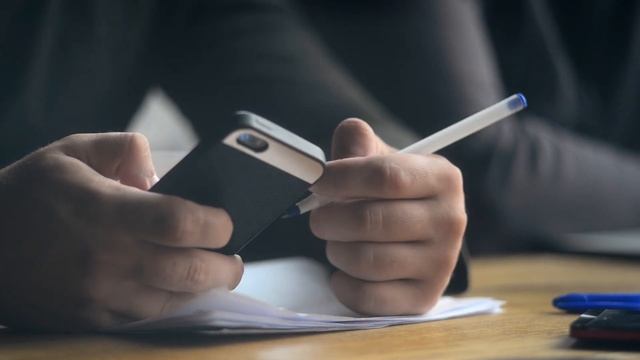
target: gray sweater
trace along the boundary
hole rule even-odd
[[[0,168],[42,145],[71,133],[123,130],[149,87],[160,86],[173,98],[194,125],[201,138],[216,137],[233,109],[252,110],[327,148],[333,128],[344,117],[359,116],[371,122],[378,133],[393,145],[403,146],[488,105],[513,92],[522,90],[530,99],[530,108],[524,115],[481,132],[444,152],[464,172],[470,217],[469,244],[479,252],[528,247],[524,239],[549,238],[566,232],[640,227],[640,111],[638,103],[640,82],[640,7],[633,1],[586,1],[568,4],[543,1],[311,1],[259,0],[158,2],[154,1],[17,1],[0,4]],[[310,252],[320,257],[322,243],[284,242],[279,250],[288,253]],[[265,237],[290,240],[291,225],[274,227]],[[262,247],[257,241],[255,252],[268,257],[274,243]],[[299,232],[307,232],[305,224],[299,224]]]

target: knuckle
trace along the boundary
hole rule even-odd
[[[386,193],[393,194],[402,194],[413,185],[414,179],[408,171],[391,159],[384,159],[378,168],[378,175],[381,180]]]
[[[43,176],[47,177],[48,182],[52,182],[63,178],[64,171],[61,171],[60,160],[60,156],[54,152],[48,151],[45,149],[41,149],[27,156],[18,169],[17,175],[22,183],[26,185],[33,186],[36,184],[41,183]]]
[[[141,133],[135,132],[130,132],[126,133],[121,134],[126,137],[127,144],[127,148],[130,154],[132,153],[143,154],[150,154],[151,150],[150,148],[150,144],[146,136]]]
[[[359,217],[358,226],[361,230],[363,234],[372,234],[377,233],[383,230],[384,226],[384,212],[382,207],[378,205],[371,204],[367,204],[362,206],[359,212],[360,216]]]
[[[183,276],[183,281],[188,287],[197,291],[206,289],[208,283],[209,277],[209,272],[205,262],[198,258],[194,258],[189,262],[184,271]]]
[[[398,266],[396,257],[388,252],[388,248],[384,245],[372,244],[363,244],[358,246],[352,257],[352,266],[354,273],[370,281],[379,281],[388,280],[390,276],[397,273],[399,266]]]
[[[85,141],[92,135],[88,134],[76,133],[77,134],[72,134],[65,137],[59,140],[58,142],[62,144],[67,144],[80,142]]]
[[[59,151],[50,151],[50,148],[43,148],[34,152],[27,157],[30,166],[33,166],[38,168],[50,175],[52,174],[56,174],[60,172],[60,161],[61,157]]]
[[[172,216],[168,217],[166,225],[167,230],[167,234],[171,243],[178,244],[186,244],[189,237],[188,234],[190,227],[188,223],[188,216],[177,213]]]
[[[129,137],[129,142],[130,140],[131,144],[137,147],[144,148],[148,148],[150,147],[149,142],[146,136],[141,133],[137,132],[129,132],[131,133],[126,133]]]
[[[445,217],[445,221],[443,221],[443,228],[446,237],[451,237],[457,239],[462,238],[466,229],[468,218],[463,206],[461,206],[449,211]]]
[[[450,190],[450,191],[461,192],[463,191],[463,175],[461,170],[457,167],[447,161],[448,165],[443,173],[443,181],[445,184],[446,188]]]
[[[72,134],[65,137],[56,141],[49,146],[59,150],[64,153],[68,153],[79,146],[85,144],[95,138],[95,134],[75,133],[77,134]]]
[[[176,198],[169,198],[164,208],[160,213],[157,226],[161,229],[163,234],[170,243],[178,244],[187,244],[193,232],[194,224],[193,216],[185,204],[183,200]]]
[[[460,206],[457,211],[454,212],[452,223],[454,233],[461,237],[464,233],[466,229],[468,221],[468,216],[463,206]]]

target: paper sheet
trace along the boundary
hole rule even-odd
[[[166,316],[135,322],[119,327],[113,331],[141,332],[156,331],[202,331],[225,334],[286,333],[365,329],[412,323],[431,321],[471,315],[498,313],[503,302],[489,298],[461,298],[443,297],[431,311],[422,315],[370,317],[358,315],[347,308],[338,301],[329,288],[329,271],[320,264],[307,258],[288,258],[247,264],[242,281],[236,290],[232,292],[222,289],[213,290],[199,297],[173,313]]]

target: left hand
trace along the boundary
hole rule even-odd
[[[467,219],[465,210],[461,171],[443,157],[434,155],[401,154],[383,142],[363,120],[347,119],[338,126],[333,137],[332,153],[335,160],[328,163],[323,176],[311,189],[315,194],[337,200],[311,212],[310,227],[316,236],[327,241],[326,252],[328,259],[338,270],[332,275],[331,286],[338,299],[347,306],[357,312],[374,315],[422,314],[434,306],[447,285],[457,260]]]

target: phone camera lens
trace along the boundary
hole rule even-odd
[[[237,143],[256,152],[262,152],[268,149],[268,143],[264,140],[253,135],[249,133],[242,133],[236,138]]]

